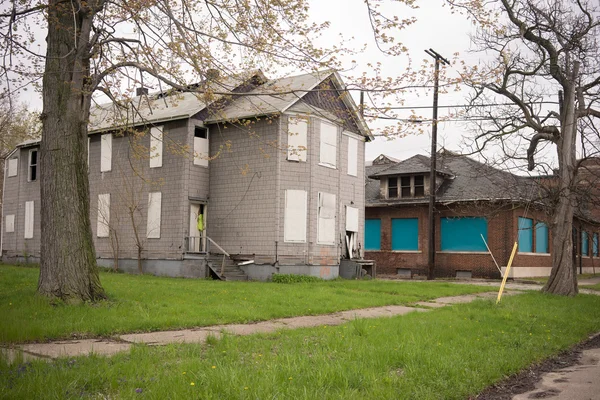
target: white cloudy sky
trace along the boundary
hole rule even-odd
[[[389,2],[394,8],[389,9],[391,14],[404,18],[414,15],[418,19],[416,23],[397,35],[397,39],[405,44],[409,49],[414,62],[419,63],[423,59],[430,58],[423,50],[432,48],[450,60],[455,53],[460,53],[460,58],[470,64],[478,62],[479,55],[469,52],[472,24],[463,16],[451,13],[448,7],[443,7],[444,0],[419,0],[419,10],[412,10],[396,2]],[[316,22],[330,21],[331,25],[328,31],[320,40],[319,44],[326,47],[338,41],[340,32],[347,39],[354,38],[352,42],[356,48],[361,48],[366,42],[367,48],[366,52],[357,56],[349,56],[343,61],[348,68],[352,67],[352,60],[357,60],[355,70],[343,72],[342,75],[358,76],[367,68],[366,64],[380,62],[384,65],[383,72],[391,76],[401,74],[406,64],[404,58],[387,56],[378,51],[374,43],[365,5],[362,0],[311,0],[311,13]],[[383,153],[403,160],[415,154],[430,154],[430,129],[427,125],[424,134],[410,136],[390,141],[380,138],[366,145],[366,161],[371,160]],[[454,150],[460,150],[463,136],[471,134],[464,123],[441,122],[438,127],[438,145]],[[432,106],[432,97],[426,89],[405,96],[405,106],[417,107],[422,106]],[[439,101],[439,105],[455,105],[464,104],[465,92],[442,94]],[[41,109],[41,99],[30,90],[20,98],[34,108]],[[424,117],[431,118],[432,109],[419,110]],[[439,114],[441,118],[451,110],[441,107]],[[457,72],[450,69],[448,74],[457,76]],[[42,41],[45,33],[41,33]],[[373,127],[378,127],[376,122]]]

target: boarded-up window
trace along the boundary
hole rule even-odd
[[[381,219],[365,219],[365,250],[381,250]]]
[[[332,194],[319,192],[318,197],[318,238],[317,242],[321,244],[335,244],[335,226],[336,204],[336,195]]]
[[[329,166],[335,167],[337,159],[337,127],[329,123],[321,121],[320,128],[321,126],[320,133],[321,133],[320,140],[320,163]]]
[[[307,210],[307,192],[303,190],[286,190],[285,195],[284,233],[284,242],[306,242]]]
[[[101,172],[111,171],[112,163],[112,134],[105,134],[101,136]]]
[[[418,218],[403,218],[399,219],[393,218],[391,221],[391,249],[397,251],[418,251]]]
[[[488,229],[487,219],[480,217],[461,217],[451,218],[445,217],[440,219],[441,241],[441,251],[466,252],[486,252],[487,250],[485,243],[488,239],[487,231]]]
[[[37,180],[38,164],[38,151],[36,150],[30,150],[29,155],[29,166],[28,181],[35,181]]]
[[[549,253],[548,241],[549,237],[548,232],[549,234],[548,227],[544,222],[537,222],[535,226],[535,235],[536,253]]]
[[[202,166],[208,166],[209,156],[208,128],[202,127],[195,127],[194,136],[194,164]]]
[[[518,220],[518,251],[522,253],[525,252],[533,252],[533,220],[529,218],[519,217]]]
[[[162,167],[163,149],[163,129],[162,125],[157,127],[152,127],[150,133],[150,168]]]
[[[353,176],[357,176],[358,166],[358,140],[354,138],[348,137],[348,167],[347,174]]]
[[[291,161],[300,161],[305,162],[307,159],[307,137],[308,123],[306,119],[302,118],[290,117],[288,121],[288,140],[287,159]]]
[[[24,238],[29,239],[33,238],[34,226],[34,201],[27,201],[25,204],[25,215]]]
[[[9,233],[14,232],[15,226],[15,215],[6,215],[5,222],[5,229],[7,233]]]
[[[110,194],[98,194],[98,203],[97,226],[97,237],[109,237],[110,209]]]
[[[347,206],[346,209],[346,231],[354,232],[358,232],[359,228],[359,212],[358,208]]]
[[[147,231],[147,238],[160,238],[161,218],[161,200],[162,196],[161,192],[153,192],[149,193],[148,208]]]
[[[12,158],[8,160],[7,169],[7,176],[10,177],[16,176],[18,171],[18,159],[16,158]]]

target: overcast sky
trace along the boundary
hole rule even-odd
[[[397,40],[403,42],[409,49],[414,62],[420,64],[421,59],[430,58],[423,50],[431,48],[450,60],[455,53],[460,53],[460,58],[470,63],[477,62],[477,55],[468,53],[470,46],[469,34],[473,26],[463,16],[450,13],[449,7],[443,7],[444,0],[420,0],[418,10],[412,10],[400,4],[393,4],[388,12],[401,18],[416,16],[418,21],[404,31],[398,33]],[[330,21],[331,25],[327,33],[319,40],[319,44],[326,47],[339,43],[340,32],[347,39],[353,38],[351,42],[355,48],[360,48],[363,44],[367,44],[366,52],[357,56],[349,56],[343,60],[346,68],[353,67],[352,60],[357,60],[356,66],[353,70],[342,72],[342,75],[358,76],[367,69],[367,63],[382,62],[383,72],[391,76],[401,74],[406,65],[405,58],[386,56],[376,49],[365,3],[361,0],[311,0],[311,13],[316,22]],[[366,161],[371,160],[383,153],[403,160],[417,153],[430,154],[430,127],[426,125],[424,134],[410,136],[390,141],[380,137],[366,146]],[[438,143],[450,149],[459,150],[463,135],[470,135],[464,124],[452,123],[440,123],[438,127]],[[405,96],[405,105],[415,107],[432,105],[432,96],[423,89]],[[451,105],[464,104],[465,93],[442,94],[439,101],[440,105]],[[41,109],[41,98],[30,90],[21,96],[21,100],[29,104],[32,108]],[[424,117],[431,118],[432,108],[418,110]],[[451,110],[442,107],[439,113],[441,118]],[[449,76],[456,76],[457,72],[450,68]],[[373,129],[381,125],[373,123]],[[41,41],[45,35],[45,31],[41,36]],[[354,93],[357,100],[359,95]]]

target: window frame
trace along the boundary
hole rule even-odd
[[[307,238],[308,200],[307,191],[303,190],[289,189],[285,189],[284,218],[284,243],[306,243]],[[300,212],[304,217],[302,218],[303,226],[301,222],[299,229],[295,218]],[[296,201],[300,199],[303,201]]]
[[[381,251],[381,218],[366,218],[365,221],[365,241],[364,239],[365,246],[364,251]],[[377,246],[370,247],[371,241],[375,237],[369,234],[372,227],[373,221],[377,221],[376,228],[378,232],[376,242]]]
[[[96,236],[100,238],[104,238],[109,237],[110,233],[110,193],[105,193],[103,194],[98,194],[97,219]]]
[[[488,242],[488,238],[489,226],[487,218],[479,216],[463,216],[459,217],[440,217],[440,252],[459,253],[489,253],[489,252],[485,244],[481,238],[482,233],[486,242]],[[465,245],[464,241],[466,233],[462,232],[459,236],[454,232],[450,232],[446,231],[451,224],[468,219],[474,220],[476,222],[484,222],[485,226],[485,233],[477,232],[479,234],[475,240],[475,242]],[[462,243],[460,248],[457,248],[453,241],[450,247],[448,240],[448,238],[461,237]]]
[[[397,198],[398,198],[399,193],[398,186],[398,179],[397,175],[392,177],[388,177],[387,180],[387,195],[388,199]],[[395,196],[392,196],[390,190],[391,188],[395,189]],[[390,184],[391,180],[395,180],[395,184],[392,186]]]
[[[110,172],[112,169],[112,133],[101,134],[100,147],[101,147],[100,152],[100,172]]]
[[[410,252],[417,252],[420,250],[419,245],[419,218],[391,218],[391,251]],[[401,231],[405,232],[412,229],[415,232],[407,232],[412,235],[408,238],[397,236],[393,233],[397,232],[399,236]]]
[[[147,225],[146,237],[149,239],[161,239],[162,206],[162,192],[148,192]],[[157,214],[151,218],[154,211]]]
[[[39,156],[39,149],[35,148],[37,149],[33,149],[29,150],[28,157],[28,182],[34,182],[38,180],[38,176]],[[36,154],[35,159],[35,164],[32,163],[32,154],[34,153]]]
[[[193,164],[199,166],[208,167],[209,163],[210,153],[210,141],[209,143],[210,133],[208,127],[196,125],[194,126],[193,147]],[[197,132],[202,132],[205,137],[202,137],[202,134],[198,135],[197,136]],[[206,158],[200,156],[206,152]],[[202,150],[206,150],[205,152]]]
[[[7,164],[7,177],[11,177],[18,176],[18,172],[19,158],[17,157],[13,157],[8,159]]]
[[[322,245],[336,245],[336,228],[337,202],[337,196],[334,194],[323,192],[318,192],[317,215],[317,244]],[[325,203],[331,202],[333,206],[332,208],[326,207]],[[327,215],[331,212],[331,216]],[[324,228],[327,228],[326,232]]]
[[[165,126],[161,125],[150,127],[149,161],[149,168],[159,168],[163,166],[163,147],[164,127]]]
[[[588,232],[582,229],[581,232],[581,255],[584,257],[589,257],[590,251],[589,240],[589,236]]]
[[[295,162],[307,162],[308,145],[308,136],[309,122],[307,117],[299,116],[289,116],[288,119],[287,142],[287,160]]]
[[[534,238],[533,234],[534,228],[534,220],[530,218],[519,216],[517,222],[517,231],[518,253],[534,253]]]
[[[14,233],[15,231],[15,215],[13,214],[7,214],[5,217],[5,232],[8,233]]]
[[[339,138],[338,126],[329,122],[321,120],[320,123],[320,136],[319,140],[320,142],[319,165],[337,170],[337,154]],[[325,156],[331,155],[332,160]],[[334,151],[327,151],[327,149],[331,149]],[[331,130],[323,129],[326,127]]]

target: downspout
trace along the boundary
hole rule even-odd
[[[3,242],[5,227],[4,225],[5,221],[4,217],[5,213],[4,202],[6,177],[7,159],[4,160],[3,182],[2,199],[2,209],[0,225],[1,230],[0,233],[0,260],[2,259],[3,251]]]
[[[278,116],[277,146],[276,147],[277,154],[276,183],[276,225],[275,252],[273,266],[278,265],[278,242],[280,238],[280,229],[281,215],[280,217],[281,208],[280,204],[281,198],[281,152],[282,152],[281,147],[282,118],[283,115]]]

